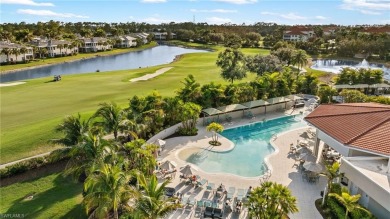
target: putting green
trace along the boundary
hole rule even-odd
[[[193,74],[199,83],[204,84],[212,81],[228,84],[220,76],[220,70],[215,64],[218,53],[223,47],[214,47],[215,52],[186,54],[175,63],[140,69],[72,75],[65,75],[60,82],[51,82],[51,77],[29,80],[25,84],[0,88],[0,94],[1,106],[0,110],[1,116],[0,127],[1,125],[0,147],[1,153],[0,162],[5,163],[53,150],[57,147],[50,143],[50,139],[59,138],[60,134],[53,131],[55,126],[60,123],[66,115],[75,114],[79,112],[83,115],[91,115],[97,108],[99,103],[113,101],[124,107],[128,106],[129,99],[134,95],[144,95],[156,90],[165,96],[174,95],[176,90],[182,86],[180,82],[189,74]],[[146,81],[129,82],[130,79],[153,73],[157,70],[165,67],[174,67],[168,72]],[[268,50],[254,49],[242,49],[245,54],[268,54]],[[245,81],[251,80],[256,76],[250,73]]]

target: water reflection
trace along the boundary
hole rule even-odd
[[[96,72],[97,70],[102,71],[122,70],[127,69],[133,69],[158,65],[165,64],[172,62],[177,55],[199,52],[208,52],[204,50],[191,49],[164,45],[141,51],[132,52],[110,56],[103,56],[90,59],[86,59],[65,63],[25,70],[0,75],[0,82],[8,82],[28,79],[45,77],[49,76],[86,73]]]
[[[348,67],[356,69],[360,68],[381,69],[384,73],[384,78],[388,80],[390,80],[390,69],[385,67],[383,64],[376,64],[367,62],[365,59],[361,62],[352,61],[348,60],[338,60],[324,59],[320,59],[318,60],[314,60],[314,65],[310,68],[317,70],[318,70],[335,73],[336,74],[341,73],[342,69]]]

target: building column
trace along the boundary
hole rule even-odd
[[[387,167],[387,171],[385,172],[390,173],[390,156],[389,158]]]
[[[314,154],[318,160],[319,154],[319,149],[320,141],[321,141],[318,137],[318,130],[316,129],[315,143],[314,150]]]

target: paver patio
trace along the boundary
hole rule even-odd
[[[283,133],[279,133],[277,137],[272,139],[271,144],[277,149],[274,153],[268,157],[268,161],[271,166],[272,174],[268,180],[277,182],[286,186],[291,190],[293,195],[297,198],[297,204],[300,212],[294,214],[288,215],[292,218],[308,218],[313,219],[318,218],[322,218],[316,209],[314,203],[315,200],[321,197],[319,193],[323,190],[326,183],[326,178],[322,175],[318,183],[309,183],[303,180],[300,172],[294,164],[295,160],[289,155],[290,145],[300,139],[300,134],[309,127],[305,127],[299,129],[293,130]],[[193,148],[194,152],[200,149],[219,151],[227,151],[232,149],[234,145],[231,141],[221,136],[220,139],[223,145],[216,147],[209,146],[208,142],[211,140],[211,134],[205,130],[205,127],[198,126],[199,131],[197,136],[185,137],[178,137],[165,139],[166,143],[164,151],[161,154],[160,160],[169,160],[176,164],[177,171],[169,186],[174,188],[186,196],[191,195],[197,200],[213,198],[213,193],[208,194],[205,189],[200,187],[196,188],[191,185],[186,185],[180,181],[180,168],[190,163],[179,158],[178,154],[184,148],[190,152],[189,148]],[[255,187],[260,185],[260,177],[242,177],[231,174],[217,173],[209,173],[192,164],[194,170],[194,174],[208,180],[209,183],[214,183],[216,187],[222,183],[226,188],[232,187],[246,189],[250,186]],[[203,212],[195,212],[195,207],[188,209],[180,209],[172,213],[168,218],[203,218]],[[255,120],[243,119],[232,120],[233,122],[224,124],[225,128],[239,126],[264,119],[264,115],[259,115]],[[225,211],[224,218],[247,218],[247,211],[243,210],[240,214]],[[280,116],[289,115],[291,111],[283,113],[274,113],[265,115],[267,119],[275,118]],[[224,203],[222,202],[222,209]]]

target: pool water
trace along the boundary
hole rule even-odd
[[[227,129],[220,134],[232,141],[235,145],[233,150],[226,152],[214,152],[207,150],[201,150],[190,155],[186,160],[188,162],[196,165],[206,172],[213,173],[228,173],[246,177],[254,177],[262,175],[266,172],[268,168],[264,161],[265,157],[273,153],[275,149],[273,147],[269,142],[273,135],[279,133],[306,126],[306,123],[302,121],[302,116],[288,116],[265,121],[228,129]]]

